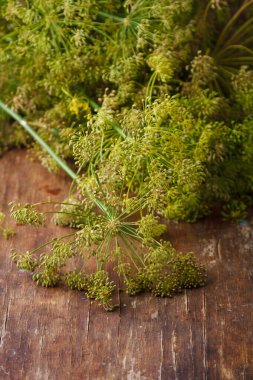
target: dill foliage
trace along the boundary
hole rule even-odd
[[[251,0],[233,1],[160,0],[112,1],[93,0],[84,5],[81,1],[62,0],[32,1],[2,0],[0,4],[1,25],[0,30],[0,84],[1,94],[14,110],[25,116],[30,124],[60,157],[73,157],[81,173],[89,176],[88,182],[94,182],[98,174],[101,182],[108,182],[107,187],[111,190],[125,188],[134,193],[149,191],[149,207],[169,218],[180,220],[194,221],[212,211],[213,205],[218,203],[228,211],[230,206],[234,209],[237,200],[247,208],[251,203],[252,185],[251,167],[252,163],[252,82],[253,48],[252,44],[253,6]],[[10,128],[3,113],[0,119],[0,149],[27,144],[49,170],[57,170],[57,163],[38,144],[30,141],[21,128],[13,122]]]
[[[197,265],[192,254],[180,254],[158,238],[165,232],[165,226],[159,223],[160,217],[193,222],[211,213],[218,205],[224,218],[239,221],[247,217],[247,210],[252,203],[253,181],[252,173],[253,153],[253,2],[249,0],[173,0],[137,0],[117,1],[91,0],[87,2],[67,0],[2,0],[0,4],[0,91],[6,102],[27,121],[61,158],[73,158],[77,169],[77,181],[72,187],[68,198],[54,216],[56,224],[73,227],[78,229],[70,239],[50,242],[51,250],[35,257],[34,252],[14,255],[19,267],[34,272],[34,281],[45,286],[53,286],[63,279],[71,288],[85,291],[88,297],[96,300],[108,309],[112,308],[111,294],[115,290],[105,265],[112,260],[126,290],[130,295],[146,289],[157,295],[172,295],[184,288],[203,285],[204,281],[203,269]],[[1,152],[12,146],[28,146],[49,170],[56,170],[58,166],[54,159],[27,137],[19,126],[0,114],[0,146]],[[18,221],[40,226],[45,224],[45,213],[38,211],[36,205],[17,205],[12,206],[12,215]],[[67,261],[81,255],[97,261],[97,271],[92,274],[77,270],[65,275],[61,273]]]
[[[39,247],[23,253],[13,250],[12,257],[16,263],[18,268],[32,272],[32,278],[38,284],[45,287],[51,287],[63,282],[72,289],[84,291],[88,298],[96,301],[107,310],[113,310],[117,304],[113,300],[113,295],[116,289],[121,289],[133,296],[142,291],[149,291],[158,296],[171,296],[187,288],[204,286],[206,277],[204,268],[197,263],[192,253],[183,254],[178,252],[167,242],[156,239],[166,232],[166,226],[160,223],[157,217],[152,214],[145,215],[135,222],[129,219],[129,211],[103,204],[96,200],[101,212],[96,213],[90,208],[88,213],[86,206],[82,215],[82,204],[72,204],[68,201],[61,208],[60,214],[56,212],[58,224],[67,225],[65,216],[74,215],[74,219],[79,221],[76,231],[59,238],[55,238]],[[36,226],[46,219],[35,209],[38,205],[24,205],[16,204],[12,210],[12,217],[18,221]],[[112,263],[115,275],[121,282],[120,288],[118,282],[111,280],[109,272],[106,268],[107,263]],[[91,272],[92,262],[95,258],[96,264],[96,270]],[[135,205],[131,214],[134,216],[138,210]],[[72,270],[67,269],[71,262],[76,268]],[[79,215],[87,217],[80,220]],[[139,201],[139,207],[143,205]]]

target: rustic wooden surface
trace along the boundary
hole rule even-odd
[[[72,380],[101,379],[154,380],[158,379],[193,380],[253,379],[253,310],[252,293],[253,221],[240,225],[234,225],[211,218],[193,225],[169,222],[168,234],[175,247],[183,251],[194,251],[201,262],[207,263],[209,284],[204,288],[188,291],[172,299],[160,299],[147,295],[132,297],[121,295],[120,309],[112,313],[108,313],[86,299],[83,294],[61,288],[45,289],[35,285],[27,273],[19,272],[9,259],[9,252],[12,246],[22,251],[33,248],[55,234],[60,235],[63,231],[51,223],[47,229],[36,229],[26,226],[16,226],[17,236],[9,241],[0,238],[0,299],[1,303],[0,326],[0,380]],[[63,200],[68,191],[68,181],[64,175],[49,174],[39,163],[29,161],[24,151],[12,151],[0,159],[0,209],[6,212],[9,201],[33,202],[41,200]]]

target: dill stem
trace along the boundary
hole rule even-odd
[[[41,146],[41,147],[45,149],[48,153],[58,164],[73,180],[77,182],[78,178],[78,177],[67,164],[63,161],[37,133],[27,124],[25,120],[22,119],[19,115],[0,100],[0,108],[10,115],[13,118],[36,140]],[[98,200],[86,189],[84,190],[87,194],[92,200],[102,211],[108,215],[107,212],[106,206],[104,205]]]
[[[122,235],[120,235],[120,238],[122,242],[124,247],[125,247],[125,251],[124,253],[131,261],[137,270],[138,272],[139,268],[138,265],[136,263],[133,258],[131,254],[128,253],[127,246],[126,242]]]
[[[62,236],[58,238],[55,238],[43,244],[38,247],[37,247],[31,251],[29,252],[32,254],[49,245],[56,240],[63,240],[64,238],[72,236],[76,234],[76,232],[72,232],[74,233],[67,234]]]
[[[137,254],[131,246],[130,243],[128,245],[128,241],[126,241],[130,239],[127,239],[127,235],[125,240],[124,236],[122,236],[125,235],[123,231],[123,235],[121,234],[122,235],[120,235],[122,239],[125,244],[126,247],[128,247],[132,253],[144,267],[145,264],[141,257]],[[137,268],[139,269],[138,266]]]
[[[81,204],[77,204],[65,202],[49,201],[41,201],[43,202],[38,202],[33,204],[33,206],[45,205],[48,204],[63,205],[67,205],[72,206],[79,207],[83,206]]]
[[[100,261],[99,269],[102,269],[102,266],[103,264],[107,259],[110,253],[110,250],[112,242],[112,238],[110,234],[108,234],[105,239],[104,238],[103,244],[102,246],[103,246],[107,239],[106,248],[105,246],[105,251]],[[101,250],[102,248],[101,246]]]
[[[74,213],[62,211],[47,211],[43,213],[46,214],[66,214],[76,216],[80,216],[83,214],[81,213],[76,213],[72,212]]]
[[[25,120],[22,119],[19,115],[0,100],[0,108],[1,108],[13,118],[31,135],[49,154],[58,164],[72,179],[76,181],[77,180],[77,176],[76,175],[68,165],[58,156],[42,138],[27,124]]]

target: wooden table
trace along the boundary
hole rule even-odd
[[[243,224],[226,223],[212,217],[194,224],[168,222],[168,236],[175,247],[183,251],[194,251],[201,262],[206,264],[208,271],[208,285],[200,289],[187,291],[172,299],[161,299],[148,295],[131,297],[121,294],[119,310],[109,313],[85,299],[84,294],[61,288],[46,289],[37,286],[31,279],[29,274],[18,271],[15,265],[11,263],[9,253],[12,246],[24,252],[52,238],[63,233],[63,229],[50,224],[47,228],[36,229],[28,226],[16,226],[14,221],[9,222],[16,227],[17,235],[8,241],[0,236],[0,297],[1,303],[0,326],[0,379],[23,380],[95,380],[99,379],[156,380],[200,380],[253,379],[253,308],[252,295],[253,221]],[[6,212],[9,201],[33,202],[43,200],[63,200],[67,193],[69,181],[64,174],[49,174],[39,163],[29,160],[25,151],[13,150],[0,159],[0,209]]]

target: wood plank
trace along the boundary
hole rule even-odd
[[[83,294],[62,288],[46,289],[36,286],[27,273],[19,272],[10,261],[9,253],[12,246],[22,251],[33,248],[55,235],[62,235],[67,231],[50,223],[48,228],[35,229],[27,226],[15,226],[17,235],[9,241],[0,236],[0,380],[56,380],[81,379],[174,380],[239,380],[253,380],[253,339],[252,334],[253,322],[252,281],[253,233],[253,219],[242,225],[227,223],[215,218],[209,218],[195,224],[168,222],[168,237],[178,250],[195,252],[200,262],[204,262],[208,270],[208,284],[204,288],[186,291],[172,299],[159,299],[147,294],[132,298],[120,293],[120,308],[110,314],[86,300]],[[63,200],[67,193],[69,181],[64,174],[50,174],[38,163],[27,159],[26,152],[13,150],[0,159],[0,209],[6,212],[9,201],[33,202],[44,200]]]

